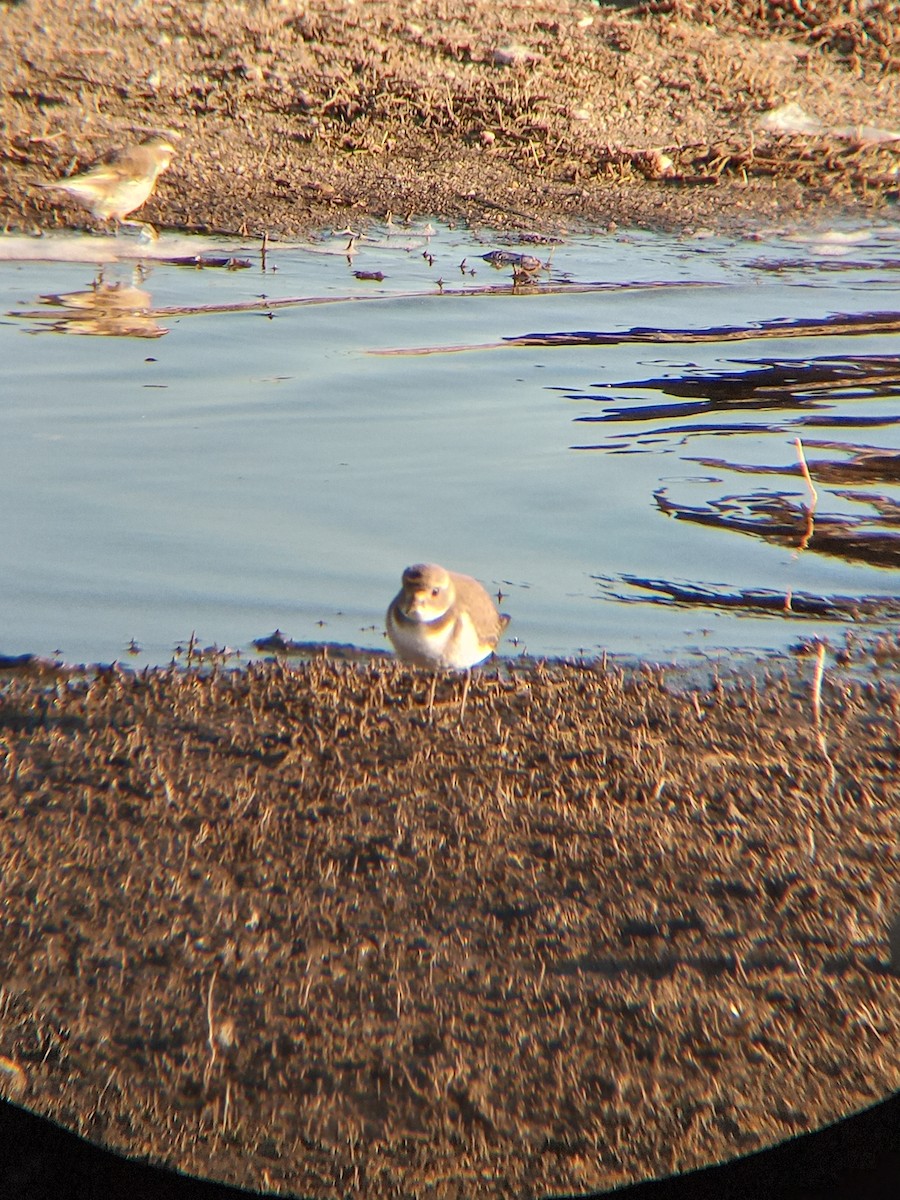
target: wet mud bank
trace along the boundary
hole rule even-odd
[[[0,55],[6,83],[0,102],[5,141],[0,150],[0,215],[8,226],[32,230],[92,224],[84,210],[37,186],[84,167],[111,147],[156,132],[178,137],[176,160],[139,216],[161,228],[288,237],[317,228],[416,214],[473,221],[520,234],[555,233],[577,225],[638,224],[675,229],[734,228],[867,211],[896,203],[900,60],[896,16],[891,0],[848,6],[829,0],[789,6],[718,2],[597,5],[561,0],[551,4],[498,5],[488,0],[283,4],[190,3],[123,6],[110,0],[0,6]]]

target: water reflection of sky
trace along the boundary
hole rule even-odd
[[[382,615],[406,563],[431,558],[503,589],[518,649],[546,655],[605,649],[651,656],[726,648],[780,648],[814,632],[841,639],[844,623],[700,604],[635,603],[627,580],[661,581],[731,596],[744,590],[827,597],[896,596],[897,568],[807,542],[701,515],[801,513],[808,500],[793,442],[802,437],[819,492],[815,519],[879,530],[889,550],[900,537],[897,518],[898,336],[891,332],[699,341],[690,338],[573,345],[509,342],[524,335],[708,330],[900,310],[900,230],[888,227],[815,239],[685,240],[643,233],[571,238],[557,245],[513,244],[550,265],[514,289],[509,267],[497,272],[480,257],[504,242],[460,228],[428,234],[423,223],[348,246],[343,235],[292,248],[272,247],[262,274],[258,247],[201,245],[206,253],[249,260],[245,269],[117,263],[105,268],[100,298],[92,264],[20,261],[0,264],[3,314],[0,335],[6,380],[0,418],[0,501],[3,511],[0,653],[61,651],[68,661],[124,658],[131,637],[145,649],[134,661],[165,662],[180,638],[242,646],[277,627],[299,640],[330,640],[382,647]],[[154,253],[196,253],[197,242],[164,235]],[[90,336],[58,336],[73,314]],[[105,239],[68,241],[102,257]],[[880,460],[875,474],[852,468],[866,456]],[[266,309],[264,298],[308,303]]]

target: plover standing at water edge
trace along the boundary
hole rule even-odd
[[[169,137],[153,136],[137,144],[127,146],[96,166],[86,171],[52,183],[40,184],[43,189],[66,191],[88,208],[97,219],[105,221],[112,219],[117,223],[141,228],[155,239],[157,235],[153,227],[145,222],[127,220],[127,215],[141,206],[153,192],[159,175],[168,168],[176,149]]]
[[[463,720],[472,667],[490,657],[509,622],[509,617],[499,612],[492,598],[478,581],[467,575],[449,571],[436,564],[414,564],[403,572],[401,588],[389,606],[386,617],[387,633],[401,661],[433,670],[428,706],[429,719],[432,719],[437,672],[441,670],[464,670],[466,674],[460,710],[460,724]]]

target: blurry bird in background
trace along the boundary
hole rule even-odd
[[[99,220],[115,220],[117,225],[127,225],[139,228],[154,240],[158,235],[153,227],[145,222],[126,219],[129,214],[144,204],[154,190],[159,175],[169,167],[175,150],[172,140],[165,136],[153,136],[137,144],[128,145],[89,170],[54,182],[38,185],[45,189],[65,191],[77,199]]]

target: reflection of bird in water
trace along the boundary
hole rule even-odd
[[[114,220],[118,223],[140,228],[154,238],[158,236],[152,226],[143,222],[126,220],[127,215],[142,205],[153,192],[158,176],[167,169],[176,150],[169,138],[154,136],[138,144],[130,145],[108,157],[105,161],[82,173],[40,186],[49,189],[65,191],[73,196],[99,220]]]
[[[460,723],[463,720],[472,667],[485,660],[494,650],[510,618],[500,613],[485,589],[473,577],[448,571],[436,564],[414,564],[403,572],[401,589],[390,605],[385,619],[388,635],[401,661],[434,670],[429,699],[429,718],[432,717],[437,671],[444,669],[466,670],[466,676],[460,710]]]
[[[25,312],[16,314],[36,321],[38,327],[58,332],[82,335],[157,338],[165,335],[169,331],[160,326],[153,313],[150,294],[144,290],[121,283],[108,284],[99,278],[89,290],[41,296],[42,303],[53,308],[52,316],[42,311]]]

